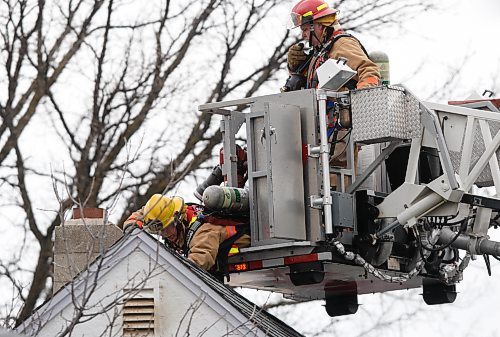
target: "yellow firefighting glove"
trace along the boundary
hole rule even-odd
[[[291,46],[288,51],[288,56],[287,54],[288,62],[288,67],[291,72],[296,71],[299,66],[307,59],[306,55],[303,49],[304,49],[304,45],[300,43]]]

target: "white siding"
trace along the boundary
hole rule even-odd
[[[241,336],[241,334],[231,332],[235,328],[227,320],[234,322],[234,317],[228,317],[227,313],[201,290],[203,284],[199,279],[189,280],[170,265],[157,266],[143,251],[137,249],[125,259],[115,264],[99,282],[98,286],[90,300],[85,314],[98,313],[91,320],[76,325],[72,334],[73,337],[96,336],[103,334],[107,336],[122,336],[122,305],[113,305],[117,300],[124,304],[123,289],[130,289],[135,287],[139,290],[145,288],[154,289],[155,315],[154,325],[155,337],[182,336],[189,330],[190,335],[195,336],[206,330],[203,336]],[[63,331],[74,314],[73,306],[70,305],[63,309],[60,316],[52,319],[45,325],[37,336],[44,337],[52,337],[57,336]],[[199,282],[193,287],[191,282]],[[89,280],[88,286],[92,285]]]

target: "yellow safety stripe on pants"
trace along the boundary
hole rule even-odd
[[[228,256],[231,256],[239,253],[239,247],[235,245],[233,245],[230,250]]]

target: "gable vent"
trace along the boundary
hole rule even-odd
[[[154,328],[155,324],[154,305],[154,298],[152,289],[144,289],[143,291],[126,301],[123,308],[123,337],[155,337]]]

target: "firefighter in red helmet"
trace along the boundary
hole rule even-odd
[[[378,66],[370,60],[367,52],[360,42],[353,36],[343,31],[338,20],[339,11],[331,7],[323,0],[300,0],[292,9],[291,14],[292,28],[300,27],[303,40],[307,42],[312,50],[306,55],[303,42],[292,46],[288,52],[288,68],[291,74],[290,78],[285,86],[283,91],[296,90],[303,88],[317,88],[318,80],[316,72],[317,68],[330,58],[334,59],[347,58],[347,65],[358,73],[339,91],[358,89],[380,85],[380,74]],[[330,165],[338,167],[347,167],[347,162],[346,150],[347,146],[346,139],[348,132],[344,130],[335,130],[333,138],[333,149],[330,159]],[[331,175],[331,185],[336,189],[338,188],[337,175]],[[358,146],[354,154],[354,167],[357,167]],[[345,185],[347,187],[347,178]]]
[[[291,12],[292,27],[300,27],[303,40],[307,41],[312,49],[312,55],[306,55],[303,43],[294,45],[288,51],[288,67],[291,72],[302,72],[306,77],[306,88],[313,88],[317,87],[316,69],[329,58],[337,59],[342,58],[347,59],[347,65],[358,73],[347,85],[345,89],[353,89],[379,85],[380,75],[377,65],[369,59],[365,49],[356,38],[342,30],[338,20],[338,10],[330,7],[324,0],[300,0],[293,8]]]

